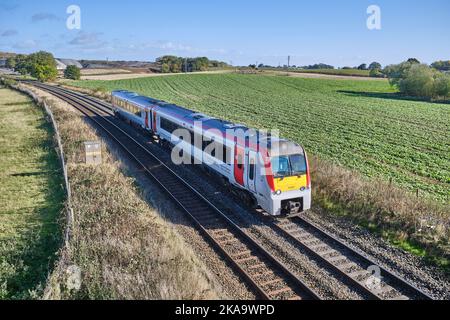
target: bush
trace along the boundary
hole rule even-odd
[[[450,97],[450,74],[438,73],[435,79],[434,86],[435,95],[438,97]]]
[[[368,68],[371,70],[378,70],[382,69],[382,67],[380,63],[376,62],[372,62],[369,66]]]
[[[431,98],[446,98],[450,96],[450,75],[439,71],[424,64],[419,64],[414,61],[408,61],[400,64],[387,66],[382,72],[389,77],[390,84],[397,87],[403,93],[413,96]]]
[[[15,57],[9,57],[6,61],[6,68],[13,69],[15,69],[17,61],[16,61]]]
[[[13,86],[17,84],[17,81],[13,79],[9,78],[0,78],[0,84],[5,85],[3,86],[9,87]]]
[[[79,80],[81,76],[81,74],[80,70],[77,66],[73,65],[69,65],[64,72],[64,76],[66,79]]]
[[[23,55],[19,55],[15,57],[15,66],[14,70],[19,73],[23,75],[29,74],[33,77],[37,79],[42,82],[50,81],[56,79],[58,74],[55,60],[52,54],[44,51],[40,51],[27,56]]]
[[[363,63],[362,65],[361,63],[360,67],[359,65],[357,69],[360,70],[367,70],[367,65]]]
[[[379,70],[381,69],[370,69],[369,76],[372,77],[383,78],[384,76],[384,74]]]
[[[415,96],[430,97],[435,97],[434,88],[434,82],[435,72],[426,65],[422,64],[414,64],[406,71],[402,80],[400,81],[399,86],[400,91],[409,95]]]
[[[58,74],[56,67],[53,67],[49,65],[34,64],[36,65],[32,65],[30,75],[31,73],[31,76],[37,79],[42,82],[45,82],[55,80]]]
[[[443,71],[450,71],[450,60],[446,60],[448,61],[437,61],[431,64],[431,68],[432,67],[438,70]]]
[[[170,68],[168,64],[167,63],[163,63],[165,64],[162,64],[162,68],[161,69],[162,73],[168,73],[170,72]]]

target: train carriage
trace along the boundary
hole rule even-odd
[[[273,216],[298,214],[310,208],[311,204],[311,186],[307,156],[305,150],[299,145],[294,142],[264,134],[257,130],[250,129],[245,126],[210,117],[179,106],[162,101],[142,96],[132,92],[121,90],[112,92],[112,103],[115,114],[157,137],[163,143],[172,145],[186,158],[192,159],[197,163],[203,164],[223,178],[242,198],[250,200]]]

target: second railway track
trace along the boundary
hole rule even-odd
[[[392,271],[381,266],[363,253],[355,249],[351,248],[342,241],[301,217],[294,217],[289,219],[282,219],[272,223],[273,227],[289,239],[304,252],[333,272],[368,299],[385,300],[408,300],[412,299],[429,300],[433,298],[410,283],[398,276]]]
[[[301,281],[279,261],[208,200],[142,145],[107,118],[113,115],[110,105],[97,99],[52,86],[33,84],[59,97],[72,105],[88,116],[107,132],[115,140],[141,165],[191,218],[198,228],[233,266],[262,299],[319,299],[318,295]],[[363,253],[351,248],[337,238],[304,219],[298,217],[289,219],[282,219],[268,222],[275,229],[302,251],[320,263],[349,286],[355,289],[368,299],[392,299],[397,300],[420,299],[432,299],[432,297],[389,270],[378,265]],[[117,136],[127,136],[131,143],[127,144]]]

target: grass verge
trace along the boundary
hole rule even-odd
[[[103,164],[96,166],[84,165],[83,141],[101,140],[94,130],[84,122],[83,118],[69,106],[57,99],[48,100],[59,127],[67,164],[72,193],[72,207],[74,211],[73,235],[68,248],[63,251],[57,267],[48,282],[45,298],[50,299],[217,299],[221,292],[203,264],[170,225],[161,218],[158,212],[147,204],[131,178],[125,176],[121,170],[121,163],[114,159],[103,144]]]
[[[57,258],[56,254],[60,246],[62,232],[59,222],[65,199],[62,174],[59,160],[54,148],[52,125],[45,120],[45,111],[35,106],[29,98],[10,89],[0,88],[0,250],[0,299],[24,299],[37,298],[42,294],[47,277]]]
[[[425,198],[418,198],[403,190],[391,184],[379,179],[368,179],[355,172],[314,157],[311,160],[314,191],[313,197],[315,204],[326,210],[327,214],[332,214],[350,219],[357,224],[387,240],[392,244],[408,252],[421,257],[442,269],[450,277],[450,208],[430,201]]]

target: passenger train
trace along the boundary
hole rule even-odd
[[[309,166],[306,152],[303,147],[293,142],[263,133],[260,131],[195,112],[179,106],[124,90],[112,91],[112,104],[115,115],[135,126],[139,127],[148,132],[163,144],[176,148],[186,157],[204,165],[211,171],[219,175],[241,198],[249,201],[274,216],[287,216],[299,214],[311,208],[311,184]]]

